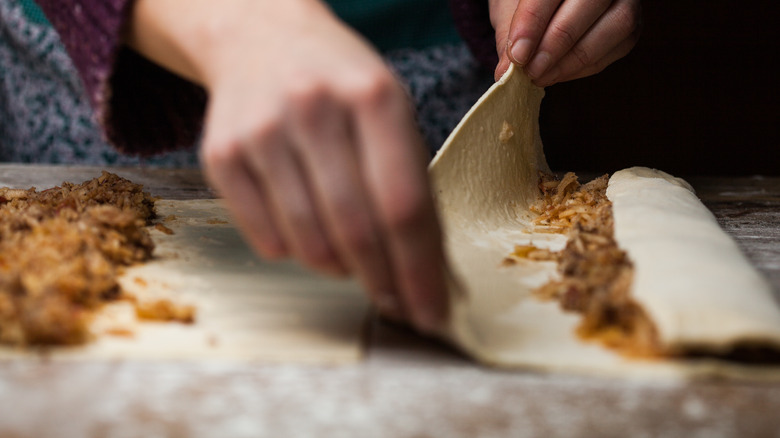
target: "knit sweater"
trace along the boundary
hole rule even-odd
[[[132,7],[133,0],[37,0],[39,4],[59,34],[82,79],[88,96],[109,141],[121,151],[134,154],[153,154],[194,144],[201,130],[206,102],[206,93],[202,88],[175,75],[142,57],[122,44],[121,37]],[[456,26],[476,57],[486,65],[495,65],[495,51],[486,0],[449,0]]]

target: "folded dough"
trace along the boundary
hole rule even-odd
[[[565,245],[566,236],[533,232],[531,205],[538,197],[538,171],[548,171],[538,130],[538,112],[544,92],[513,66],[471,109],[449,137],[429,168],[441,217],[451,269],[451,322],[445,336],[463,351],[481,361],[498,366],[608,373],[651,375],[720,375],[780,378],[780,369],[747,367],[710,358],[702,360],[641,360],[625,358],[599,345],[580,340],[574,332],[580,315],[562,312],[557,303],[540,302],[530,292],[557,275],[554,262],[530,262],[507,267],[500,264],[516,244],[559,250]],[[616,241],[635,262],[636,278],[632,293],[656,324],[663,347],[671,354],[691,349],[724,352],[743,342],[780,347],[780,314],[769,284],[755,271],[685,182],[658,171],[642,168],[634,168],[618,172],[610,179],[607,195],[613,203]]]
[[[660,343],[665,351],[682,352],[693,349],[714,352],[727,353],[736,346],[780,346],[780,313],[769,283],[753,268],[732,239],[722,231],[713,215],[703,205],[686,182],[660,171],[637,167],[616,172],[610,179],[606,195],[612,201],[615,224],[615,237],[622,249],[627,251],[635,265],[632,293],[655,323]]]

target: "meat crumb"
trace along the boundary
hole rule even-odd
[[[534,221],[537,227],[545,229],[559,229],[568,234],[567,244],[563,250],[556,254],[549,254],[549,259],[557,261],[561,279],[550,281],[533,292],[537,297],[544,300],[557,300],[564,310],[580,313],[584,316],[576,331],[583,338],[596,340],[628,356],[654,357],[661,355],[655,326],[641,307],[629,295],[635,268],[625,252],[620,249],[614,237],[614,222],[611,203],[606,196],[608,176],[604,175],[584,185],[580,184],[575,173],[567,173],[559,180],[548,174],[540,174],[539,187],[542,198],[531,209],[540,215]],[[519,246],[508,258],[527,258],[537,250],[533,248]]]
[[[154,226],[155,229],[167,235],[173,235],[174,231],[161,223],[156,223]]]
[[[0,310],[0,344],[27,346],[69,345],[82,344],[90,340],[89,324],[94,313],[107,303],[124,299],[136,303],[133,297],[121,291],[117,278],[126,267],[151,259],[154,244],[146,228],[155,217],[153,197],[140,185],[105,171],[100,176],[80,184],[65,182],[60,186],[41,191],[0,188]],[[191,320],[194,314],[194,308],[190,313],[180,310],[173,312],[177,318]]]

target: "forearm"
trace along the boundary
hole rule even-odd
[[[190,0],[185,4],[177,0],[135,0],[124,39],[127,44],[142,55],[169,70],[191,81],[203,85],[203,74],[199,69],[195,60],[197,49],[204,41],[202,29],[206,27],[200,17],[204,16],[204,9],[209,8],[214,2],[199,0]],[[186,7],[188,13],[182,13]]]
[[[331,14],[321,0],[289,0],[285,2],[262,0],[233,0],[216,5],[210,0],[190,0],[184,3],[179,0],[135,0],[125,36],[125,42],[140,54],[169,70],[208,89],[229,57],[233,56],[234,47],[239,46],[246,29],[258,28],[260,33],[269,28],[266,39],[270,42],[279,37],[271,29],[292,17],[315,14]],[[305,38],[306,29],[301,29],[301,37]],[[261,43],[257,48],[258,52],[264,51]],[[296,22],[290,22],[290,26],[295,26]]]

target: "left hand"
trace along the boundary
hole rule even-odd
[[[388,317],[409,322],[422,331],[436,335],[447,325],[448,304],[441,233],[426,170],[428,158],[406,93],[377,53],[369,44],[337,18],[322,0],[234,0],[218,3],[211,0],[136,0],[126,42],[144,56],[204,87],[209,95],[201,153],[204,171],[211,184],[220,192],[251,247],[266,259],[293,257],[309,267],[333,275],[353,274],[359,279],[379,310]]]
[[[595,74],[603,70],[606,66],[628,54],[637,42],[641,26],[641,0],[489,0],[491,21],[496,32],[496,41],[499,59],[495,74],[496,79],[500,78],[512,62],[524,68],[535,84],[542,87]]]

